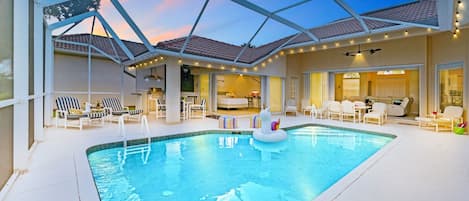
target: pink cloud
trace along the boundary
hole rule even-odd
[[[163,41],[173,39],[180,37],[186,36],[190,31],[192,27],[192,25],[186,25],[175,29],[164,32],[161,33],[155,36],[150,38],[150,40],[154,45],[155,43]]]
[[[182,0],[164,0],[159,4],[157,5],[155,9],[157,13],[161,13],[165,11],[172,9],[170,8],[178,7],[184,5],[185,2]]]

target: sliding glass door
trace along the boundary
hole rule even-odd
[[[464,79],[464,72],[462,63],[454,63],[456,64],[440,65],[437,67],[438,71],[437,72],[437,93],[438,101],[437,99],[438,110],[443,111],[445,107],[450,106],[459,106],[463,107],[463,103]]]

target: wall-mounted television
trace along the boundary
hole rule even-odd
[[[194,77],[191,73],[190,67],[186,65],[182,65],[181,68],[181,91],[184,92],[194,92]]]

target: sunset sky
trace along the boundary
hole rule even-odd
[[[152,44],[162,41],[182,37],[188,35],[203,5],[204,0],[120,0],[121,3]],[[210,0],[208,5],[194,33],[193,34],[237,45],[246,43],[252,36],[265,19],[265,17],[228,0]],[[343,18],[351,16],[332,0],[313,0],[299,6],[277,14],[306,28],[316,27]],[[102,7],[99,11],[122,39],[140,42],[139,40],[114,7],[109,0],[101,0]],[[298,32],[270,19],[252,43],[258,46]],[[413,0],[343,0],[358,13],[362,13],[415,1]],[[252,2],[270,11],[274,11],[302,0],[249,0]],[[88,19],[68,33],[90,33],[92,20]],[[101,25],[97,24],[94,34],[105,35]],[[55,34],[61,33],[59,29]]]

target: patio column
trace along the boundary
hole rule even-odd
[[[181,68],[178,63],[176,58],[168,58],[166,65],[166,74],[165,78],[166,82],[165,90],[166,102],[166,123],[180,123],[180,112],[181,90]]]

